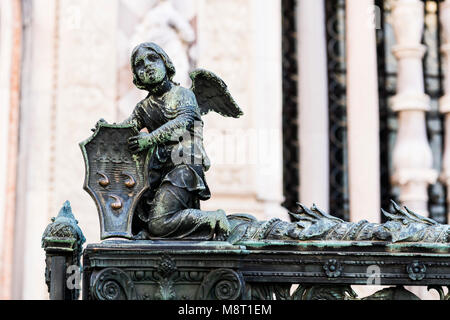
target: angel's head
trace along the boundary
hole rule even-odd
[[[140,89],[147,89],[150,87],[160,84],[166,79],[172,82],[172,79],[175,74],[175,68],[169,57],[164,50],[154,43],[148,42],[139,45],[133,49],[131,57],[131,66],[133,74],[133,83]]]

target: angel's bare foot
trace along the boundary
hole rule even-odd
[[[228,220],[224,211],[222,210],[217,210],[217,212],[216,235],[215,240],[220,241],[226,241],[230,234],[231,228],[230,224]]]

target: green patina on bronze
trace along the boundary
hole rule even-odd
[[[210,192],[203,173],[209,169],[210,163],[203,146],[203,124],[201,116],[213,110],[224,116],[238,117],[243,114],[229,93],[224,82],[211,72],[199,69],[191,73],[192,89],[182,88],[172,80],[175,73],[175,67],[166,53],[154,43],[143,43],[134,49],[131,56],[131,66],[133,73],[133,82],[139,88],[148,92],[147,97],[138,103],[130,116],[120,124],[109,125],[103,120],[98,122],[93,136],[81,144],[86,165],[86,177],[85,188],[97,202],[102,228],[102,239],[110,237],[122,237],[140,239],[224,240],[229,236],[230,226],[225,214],[222,210],[212,211],[200,211],[200,201],[209,199]],[[90,178],[91,164],[90,153],[86,151],[86,145],[93,141],[100,130],[105,128],[125,129],[132,128],[136,132],[128,137],[128,152],[141,154],[146,151],[145,168],[141,166],[144,161],[142,156],[137,159],[137,169],[145,172],[146,185],[140,192],[133,195],[135,199],[127,206],[129,210],[125,213],[121,213],[121,208],[108,209],[109,202],[97,195],[102,192],[103,198],[124,199],[129,190],[122,188],[100,188]],[[122,164],[114,162],[110,165],[102,166],[102,179],[106,179],[115,172],[122,170]],[[113,138],[101,142],[104,144],[114,143]],[[108,218],[111,222],[106,231],[104,226]],[[92,148],[91,153],[100,153],[99,148]],[[126,151],[116,150],[117,154]],[[127,223],[120,222],[127,218]],[[146,128],[148,132],[140,131]],[[113,205],[118,206],[114,201]]]
[[[383,241],[387,243],[449,243],[450,228],[393,203],[394,211],[390,213],[383,211],[388,221],[384,224],[372,223],[367,221],[347,222],[326,213],[315,206],[308,208],[299,203],[298,212],[291,213],[294,222],[272,219],[268,221],[259,221],[250,214],[227,215],[222,210],[212,211],[200,211],[200,202],[210,198],[210,192],[203,173],[211,167],[203,143],[203,123],[201,116],[211,111],[227,116],[238,118],[243,114],[229,92],[224,81],[210,71],[198,69],[191,73],[192,85],[191,89],[183,88],[174,82],[175,68],[168,55],[155,43],[142,43],[133,50],[131,57],[134,84],[139,88],[148,92],[147,97],[138,103],[130,116],[120,124],[108,124],[103,120],[97,123],[94,135],[81,145],[86,165],[86,182],[90,179],[89,155],[86,151],[86,145],[93,141],[102,128],[127,129],[134,131],[127,136],[128,152],[136,163],[136,170],[144,173],[145,186],[141,192],[134,194],[133,204],[127,214],[119,215],[117,209],[108,213],[117,215],[111,220],[127,219],[127,230],[118,230],[125,224],[115,223],[118,232],[111,232],[102,238],[114,236],[142,239],[227,240],[232,243],[240,243],[251,240],[286,240],[299,241],[321,240],[330,241],[323,246],[341,246],[335,241]],[[114,163],[102,169],[105,176],[109,175],[103,171],[122,171],[122,163]],[[96,200],[102,220],[108,210],[103,210],[107,203]],[[114,190],[120,199],[129,189]],[[92,195],[96,193],[88,182],[84,187]],[[122,153],[126,151],[113,149],[109,152]],[[115,142],[107,140],[101,143],[110,144]],[[396,246],[390,246],[390,250],[397,250]],[[98,148],[91,151],[101,153]]]
[[[86,262],[85,270],[94,281],[105,274],[98,271],[119,268],[133,282],[136,299],[229,299],[273,300],[273,299],[300,300],[332,299],[337,300],[380,299],[417,299],[401,285],[422,285],[438,291],[443,299],[448,299],[441,287],[450,285],[450,252],[439,254],[427,249],[415,248],[413,252],[389,252],[378,249],[370,250],[365,246],[355,243],[347,243],[345,248],[337,246],[318,246],[316,241],[298,242],[298,247],[291,243],[287,246],[285,241],[274,241],[278,246],[271,246],[271,241],[264,241],[265,245],[258,248],[254,247],[255,242],[248,242],[248,247],[242,244],[238,246],[216,241],[202,242],[165,240],[167,241],[107,241],[100,244],[90,244],[85,251]],[[379,285],[395,286],[364,298],[358,297],[351,288],[351,284],[370,284],[373,274],[367,271],[367,267],[376,267],[380,272]],[[100,284],[96,284],[84,293],[89,300]],[[226,285],[229,295],[221,296],[220,288]],[[160,292],[165,289],[170,289],[171,296],[161,296]],[[155,276],[155,273],[164,273],[167,281]],[[300,284],[293,294],[291,287],[296,284]],[[100,299],[109,299],[105,294]],[[161,264],[165,266],[161,271]]]
[[[149,186],[146,168],[148,164],[148,156],[149,150],[144,150],[133,154],[127,147],[127,139],[139,133],[132,124],[108,124],[102,118],[95,126],[93,135],[80,144],[84,159],[86,169],[85,174],[84,189],[88,192],[95,202],[97,207],[100,221],[101,239],[116,237],[133,238],[132,229],[132,218],[140,196],[145,193]]]
[[[46,253],[46,260],[45,279],[51,299],[61,299],[74,300],[79,298],[79,288],[75,288],[69,289],[66,285],[66,270],[67,266],[74,266],[80,270],[81,266],[81,257],[83,250],[83,246],[85,238],[74,216],[69,202],[66,201],[56,217],[51,218],[52,223],[47,226],[41,238],[41,245],[44,249]],[[55,286],[56,279],[64,279],[59,286]]]
[[[292,222],[274,218],[264,222],[247,213],[227,215],[223,210],[207,211],[200,210],[200,201],[208,200],[211,194],[205,178],[210,162],[203,144],[203,115],[213,111],[227,117],[239,118],[243,113],[231,95],[224,81],[210,71],[198,69],[191,73],[192,88],[183,88],[172,80],[176,70],[168,55],[155,43],[142,43],[133,50],[131,58],[134,85],[149,94],[136,105],[130,116],[121,123],[108,124],[103,118],[95,126],[93,135],[80,144],[86,168],[84,187],[96,203],[100,220],[101,239],[124,238],[129,240],[106,240],[99,244],[91,244],[84,251],[83,299],[219,299],[269,299],[303,300],[325,299],[360,300],[349,285],[369,284],[372,275],[367,273],[370,266],[380,271],[379,284],[393,286],[362,299],[417,299],[415,295],[404,289],[401,285],[423,285],[438,291],[442,300],[449,299],[441,287],[450,285],[450,228],[393,203],[393,212],[382,211],[388,220],[384,223],[371,223],[367,221],[347,222],[324,212],[314,205],[310,209],[300,203],[296,212],[290,212]],[[66,261],[59,256],[76,252],[71,261],[78,264],[84,237],[66,203],[59,216],[47,229],[43,237],[43,245],[47,253],[47,283],[51,274],[61,276]],[[51,290],[51,297],[61,297],[62,290]],[[68,237],[56,230],[70,231]],[[292,285],[299,285],[293,293]]]

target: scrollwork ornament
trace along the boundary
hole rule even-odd
[[[95,277],[94,283],[91,289],[91,293],[94,298],[100,300],[129,300],[136,299],[136,292],[134,284],[130,277],[123,271],[119,269],[115,268],[108,268],[99,272]]]
[[[108,281],[104,283],[101,288],[102,292],[102,296],[106,298],[106,300],[116,300],[119,298],[121,291],[121,289],[118,283],[114,281]]]
[[[244,282],[241,275],[233,270],[229,269],[218,269],[210,272],[204,279],[197,292],[197,299],[206,300],[235,300],[239,298],[242,294],[244,286]]]
[[[426,272],[426,267],[423,263],[416,261],[407,265],[406,269],[408,273],[410,279],[414,280],[415,281],[419,281],[425,278]]]
[[[357,300],[357,296],[356,292],[352,289],[350,285],[316,285],[304,287],[303,289],[301,285],[299,285],[300,291],[297,295],[294,292],[293,299],[302,300]]]
[[[446,294],[445,295],[444,290],[442,286],[430,285],[432,286],[428,286],[427,289],[429,291],[433,289],[437,291],[439,295],[441,301],[442,300],[446,300],[450,301],[450,286],[447,286],[448,290],[448,293]]]
[[[215,293],[216,297],[220,300],[233,300],[233,299],[237,292],[239,292],[239,288],[238,287],[239,283],[228,280],[223,280],[219,282],[218,282],[215,287]]]
[[[420,298],[400,285],[401,286],[392,287],[383,289],[378,291],[371,295],[361,299],[362,300],[420,300]]]
[[[278,284],[274,285],[257,283],[259,284],[251,284],[251,300],[296,300],[294,295],[300,291],[301,286],[299,286],[295,293],[291,297],[290,290],[292,286],[291,284]]]

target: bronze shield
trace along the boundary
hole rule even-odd
[[[132,124],[122,125],[100,123],[92,136],[80,144],[84,158],[86,171],[85,176],[84,188],[94,200],[98,209],[101,231],[101,240],[114,237],[133,238],[131,227],[135,208],[141,196],[148,188],[148,150],[133,154],[128,149],[128,138],[138,134],[137,129]]]

